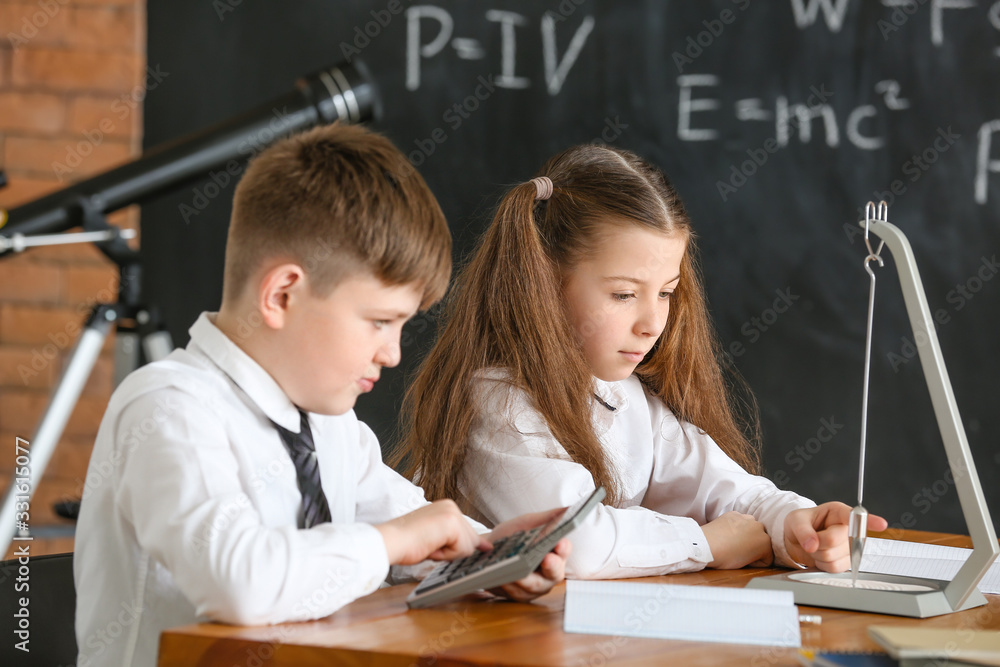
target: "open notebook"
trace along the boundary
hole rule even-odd
[[[971,553],[971,549],[876,538],[867,538],[860,568],[862,572],[908,576],[950,581]],[[978,589],[985,594],[1000,594],[1000,561],[995,561],[978,585]]]

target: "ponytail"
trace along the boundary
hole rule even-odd
[[[391,460],[422,485],[431,499],[459,496],[458,482],[478,406],[473,393],[476,372],[486,369],[504,370],[510,385],[525,392],[571,459],[589,470],[596,485],[606,487],[609,505],[619,505],[622,490],[612,465],[592,426],[593,377],[563,302],[561,274],[592,250],[602,228],[624,223],[688,240],[665,331],[636,371],[648,394],[658,397],[677,417],[706,431],[730,457],[751,473],[759,470],[759,423],[751,394],[738,404],[720,366],[721,350],[709,316],[697,262],[691,223],[675,188],[657,168],[633,153],[604,146],[580,145],[552,157],[539,172],[547,175],[514,187],[504,197],[474,256],[458,276],[445,308],[445,320],[438,339],[404,398],[405,435]],[[734,372],[735,387],[747,388]]]
[[[502,201],[472,260],[460,272],[444,310],[444,327],[405,395],[403,407],[404,433],[400,448],[389,458],[391,463],[402,468],[403,473],[419,482],[430,500],[459,496],[458,477],[464,464],[471,426],[479,409],[474,394],[475,373],[492,368],[506,370],[506,383],[525,391],[571,459],[585,466],[593,474],[595,485],[605,486],[611,503],[619,496],[619,485],[591,425],[593,378],[565,312],[561,288],[560,270],[547,248],[535,219],[536,211],[542,215],[553,202],[537,199],[540,192],[533,181],[512,187]],[[552,200],[559,198],[557,183]]]

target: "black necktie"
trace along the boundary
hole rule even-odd
[[[308,528],[331,520],[330,510],[322,488],[318,463],[307,413],[300,409],[301,427],[299,434],[292,432],[275,423],[276,427],[296,469],[298,487],[302,496],[302,508],[301,527]]]

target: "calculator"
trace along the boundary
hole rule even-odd
[[[489,589],[522,579],[535,570],[560,539],[572,532],[605,496],[604,487],[597,487],[595,491],[541,526],[517,532],[494,542],[492,551],[476,553],[467,557],[439,564],[408,596],[407,603],[411,609],[429,606],[483,589]]]

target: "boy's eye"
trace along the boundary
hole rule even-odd
[[[389,320],[373,320],[373,324],[376,329],[382,329],[389,324]]]

